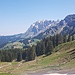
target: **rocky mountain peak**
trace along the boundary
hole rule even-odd
[[[65,20],[68,26],[75,26],[75,14],[71,15],[66,16],[64,20]]]
[[[39,34],[39,33],[43,32],[48,29],[48,28],[57,24],[58,23],[59,23],[58,19],[57,21],[45,20],[39,20],[37,21],[32,24],[31,25],[30,27],[25,34],[27,37],[32,37]]]

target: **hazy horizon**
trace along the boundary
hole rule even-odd
[[[26,32],[26,31],[30,26],[31,24],[39,20],[47,19],[50,20],[56,20],[60,19],[58,20],[64,19],[67,15],[72,14],[74,14],[75,12],[75,0],[70,0],[72,1],[68,0],[0,0],[0,27],[1,25],[0,30],[0,36],[3,35],[12,35]]]

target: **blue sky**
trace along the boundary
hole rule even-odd
[[[28,29],[31,24],[38,20],[48,19],[49,20],[56,20],[60,19],[58,20],[64,19],[66,15],[73,14],[75,14],[75,0],[0,0],[0,35],[9,35],[23,33]]]

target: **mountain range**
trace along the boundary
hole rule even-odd
[[[39,21],[41,20],[34,22],[36,23],[31,24],[31,25],[25,33],[21,34],[14,35],[10,36],[0,36],[0,48],[3,49],[19,48],[25,48],[23,47],[27,46],[31,44],[35,44],[33,43],[36,42],[51,35],[62,33],[60,34],[64,35],[71,34],[69,35],[75,34],[75,14],[71,14],[73,15],[67,15],[63,20],[59,21],[60,20],[55,21],[47,20],[43,20]],[[11,46],[10,48],[8,47]],[[18,43],[15,43],[16,42]]]

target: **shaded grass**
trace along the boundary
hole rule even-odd
[[[54,49],[54,52],[66,50],[68,50],[72,48],[75,49],[75,39],[74,41],[68,42],[61,44]]]

